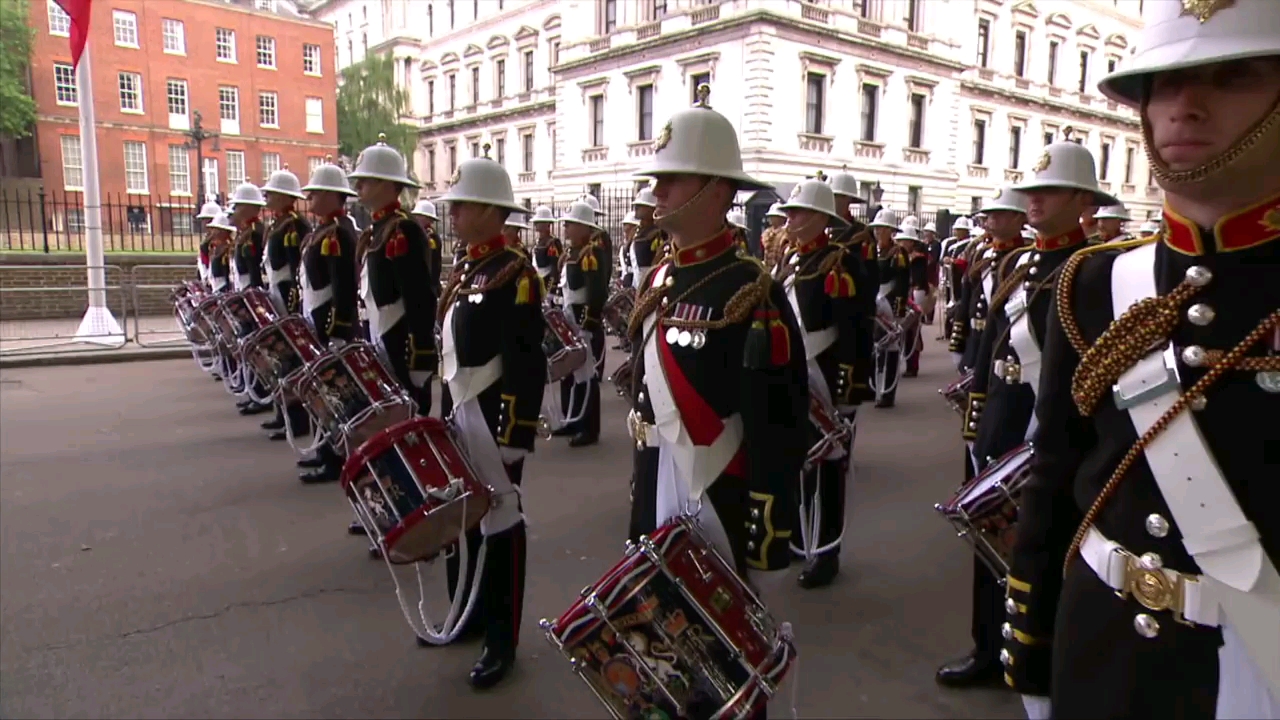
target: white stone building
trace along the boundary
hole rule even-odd
[[[1146,3],[1172,0],[561,0],[329,0],[317,14],[335,18],[340,60],[361,57],[366,32],[369,51],[393,51],[423,131],[414,167],[432,194],[443,192],[458,162],[492,143],[491,157],[502,156],[523,198],[568,200],[591,188],[632,188],[668,115],[689,104],[699,82],[712,86],[710,103],[737,126],[748,171],[783,185],[846,166],[859,177],[868,198],[878,184],[883,203],[897,210],[969,212],[978,202],[1030,172],[1047,141],[1062,139],[1067,128],[1096,155],[1102,185],[1128,203],[1137,218],[1158,207],[1159,199],[1141,148],[1141,130],[1134,113],[1107,101],[1096,91],[1096,81],[1129,56]]]

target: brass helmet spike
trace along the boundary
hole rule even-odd
[[[489,159],[489,156],[491,148],[491,143],[484,143],[482,147],[483,154],[485,159]]]
[[[711,90],[710,85],[706,83],[700,83],[696,90],[696,96],[697,100],[694,106],[709,109],[711,108],[708,101]]]
[[[386,134],[380,132],[378,135],[378,145],[386,145]]]
[[[1075,132],[1073,126],[1065,126],[1062,131],[1063,136],[1064,140],[1070,142],[1072,139],[1071,135]]]
[[[332,154],[326,154],[324,160],[326,164],[332,164],[333,158]]]
[[[289,165],[286,161],[286,163],[284,163],[281,169],[285,171],[289,171]]]
[[[825,182],[827,178],[825,174],[822,170],[818,170],[813,177],[817,180]]]

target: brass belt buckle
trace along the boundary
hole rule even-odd
[[[642,421],[640,413],[633,409],[628,415],[627,421],[629,434],[636,444],[637,450],[643,450],[647,445],[647,424]]]
[[[1192,626],[1196,624],[1185,619],[1185,578],[1183,574],[1158,567],[1149,567],[1142,559],[1126,551],[1121,551],[1125,561],[1125,576],[1124,587],[1118,594],[1122,597],[1132,595],[1137,602],[1145,608],[1154,612],[1169,611],[1177,623]]]
[[[1021,368],[1019,363],[1005,361],[1004,368],[1003,378],[1006,384],[1017,384],[1021,383]]]

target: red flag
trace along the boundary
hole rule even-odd
[[[70,34],[70,44],[73,62],[73,68],[77,65],[82,54],[88,37],[91,15],[91,0],[54,0],[69,16],[71,21]]]

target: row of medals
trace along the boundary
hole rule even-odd
[[[692,346],[695,350],[700,349],[706,344],[706,334],[704,330],[698,329],[694,331],[685,330],[675,327],[669,327],[665,334],[665,339],[668,344],[683,347],[687,347]]]

